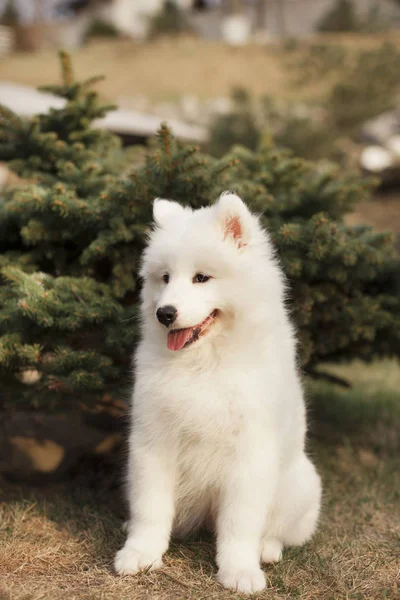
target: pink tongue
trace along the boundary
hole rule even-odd
[[[179,330],[175,331],[168,332],[168,349],[175,351],[182,349],[188,340],[191,336],[192,332],[192,328],[187,328]]]

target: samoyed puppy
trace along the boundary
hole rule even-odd
[[[130,515],[126,544],[116,555],[115,568],[119,574],[134,574],[143,569],[159,569],[171,535],[185,536],[205,525],[211,526],[216,535],[218,580],[224,587],[243,593],[254,593],[265,588],[265,576],[259,564],[280,561],[283,547],[304,544],[314,533],[320,512],[321,492],[320,478],[305,451],[306,422],[303,395],[297,368],[295,335],[286,310],[284,278],[267,233],[237,195],[226,191],[213,206],[194,210],[166,200],[156,200],[153,209],[155,226],[144,254],[141,271],[144,281],[142,296],[142,338],[136,353],[131,435],[129,441],[128,488]]]

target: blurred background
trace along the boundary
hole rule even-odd
[[[37,90],[37,86],[60,82],[58,48],[69,51],[78,81],[100,74],[106,78],[97,85],[102,100],[117,106],[95,124],[117,135],[129,152],[130,166],[142,165],[147,152],[154,147],[154,134],[165,121],[179,141],[195,144],[218,160],[239,144],[255,152],[266,139],[323,169],[338,164],[338,173],[355,173],[362,178],[376,178],[373,194],[364,194],[344,217],[345,225],[359,227],[366,225],[392,233],[396,248],[400,250],[400,0],[0,0],[0,103],[25,119],[65,106],[62,98]],[[121,542],[120,519],[124,512],[121,485],[127,395],[89,419],[64,420],[63,416],[23,410],[3,413],[0,422],[0,531],[7,540],[0,552],[6,584],[0,588],[0,599],[70,598],[72,588],[76,598],[145,598],[151,586],[163,598],[200,598],[204,583],[201,569],[213,573],[210,544],[174,546],[164,580],[150,574],[140,583],[115,583],[111,571],[112,550]],[[268,572],[275,598],[288,599],[300,595],[307,599],[394,599],[398,592],[395,563],[400,531],[398,462],[400,445],[400,369],[397,357],[364,362],[356,360],[324,364],[325,381],[307,381],[313,447],[326,485],[326,519],[321,537],[316,540],[311,557],[299,551],[288,552],[285,565]],[[6,161],[0,160],[0,196],[19,180]],[[203,598],[231,597],[208,581]],[[25,384],[35,383],[35,371],[24,372]],[[48,569],[54,569],[54,583],[46,580]],[[184,551],[186,568],[178,561]]]
[[[215,156],[222,156],[235,142],[256,149],[264,132],[270,132],[278,145],[292,149],[298,157],[332,160],[346,167],[356,167],[380,177],[386,192],[372,203],[362,205],[351,218],[398,232],[399,211],[396,188],[400,178],[400,146],[398,102],[400,57],[400,2],[395,0],[161,0],[0,0],[0,102],[27,117],[54,104],[51,98],[36,93],[35,87],[58,79],[58,66],[54,50],[61,47],[71,50],[77,77],[84,78],[98,72],[106,76],[99,89],[104,98],[116,103],[120,110],[109,116],[104,125],[122,136],[126,144],[147,142],[161,121],[167,120],[180,139],[201,143]]]

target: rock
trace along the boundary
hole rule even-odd
[[[222,20],[221,29],[222,39],[228,44],[232,46],[242,46],[247,44],[251,38],[252,28],[252,23],[250,18],[246,15],[234,14],[226,17]]]
[[[377,145],[386,145],[388,139],[395,135],[399,134],[400,130],[400,111],[398,110],[384,112],[377,117],[364,123],[360,130],[360,141],[365,143]]]
[[[54,441],[45,439],[39,441],[34,438],[26,437],[22,436],[13,436],[8,439],[11,449],[11,463],[15,466],[24,465],[25,469],[30,467],[34,471],[42,473],[49,473],[57,470],[65,456],[65,449]]]
[[[210,112],[214,115],[225,115],[231,113],[234,107],[233,103],[231,98],[227,97],[218,97],[208,101],[208,108]]]
[[[360,157],[360,164],[363,169],[371,173],[375,173],[379,174],[388,169],[393,165],[393,159],[390,152],[386,148],[376,145],[368,146],[362,150]]]
[[[180,109],[182,117],[187,121],[192,122],[199,123],[201,120],[202,108],[201,103],[198,97],[193,95],[186,94],[181,98],[180,103]]]
[[[61,478],[67,474],[84,457],[110,454],[121,445],[123,424],[121,416],[113,417],[112,410],[116,406],[112,406],[108,413],[90,413],[49,415],[44,413],[20,412],[11,411],[0,413],[0,473],[13,480],[27,481],[39,483]],[[118,415],[122,414],[120,409]]]
[[[400,110],[388,111],[375,118],[365,123],[361,128],[359,137],[364,146],[360,154],[360,166],[365,171],[379,176],[384,183],[398,183],[400,180]]]
[[[386,146],[387,148],[392,154],[394,156],[397,158],[400,158],[400,135],[394,135],[388,139]]]

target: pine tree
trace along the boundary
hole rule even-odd
[[[400,350],[400,302],[398,292],[398,262],[390,236],[365,228],[348,228],[342,223],[345,212],[372,191],[370,183],[336,169],[307,162],[275,148],[267,138],[256,152],[236,146],[220,160],[202,153],[197,147],[180,144],[163,125],[143,164],[126,173],[128,157],[116,137],[91,125],[108,110],[90,88],[96,79],[80,83],[74,80],[68,56],[62,55],[63,85],[47,88],[66,99],[65,106],[26,122],[4,107],[0,108],[0,156],[21,177],[21,184],[7,189],[0,203],[0,364],[4,404],[47,408],[95,406],[126,395],[130,381],[130,359],[138,334],[139,259],[151,219],[152,202],[155,197],[171,198],[196,208],[213,202],[224,189],[235,189],[261,217],[276,243],[290,286],[289,304],[299,330],[299,348],[303,370],[313,374],[320,361],[395,354]],[[36,383],[27,386],[24,374],[31,369],[37,372]]]

